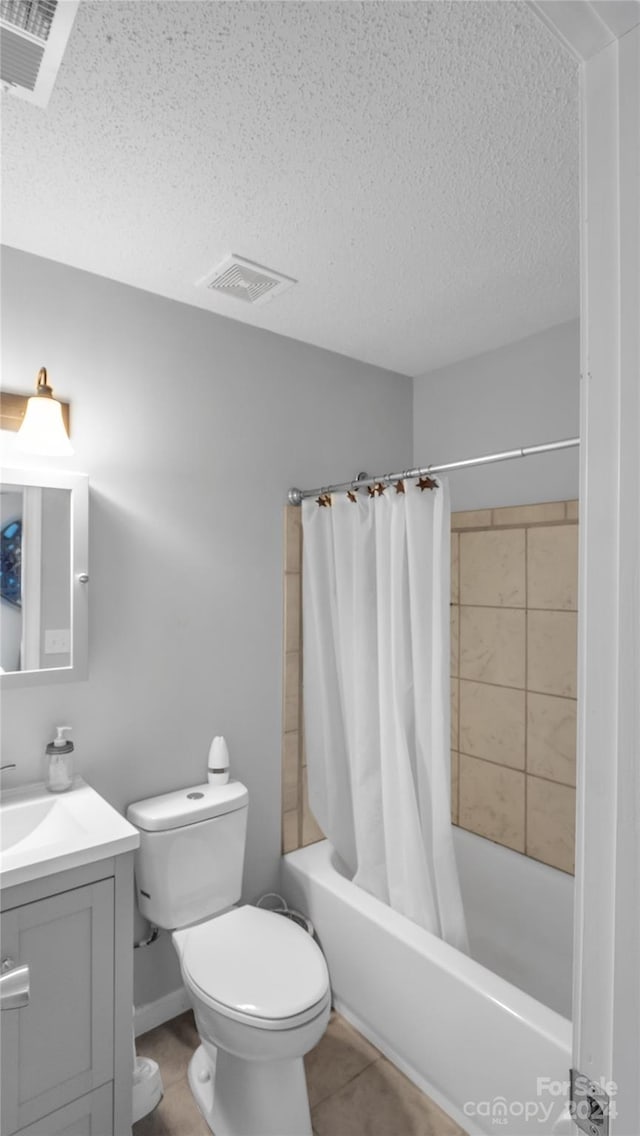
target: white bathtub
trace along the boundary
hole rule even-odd
[[[327,840],[284,856],[281,888],[291,904],[310,915],[328,962],[335,1006],[471,1134],[500,1132],[512,1136],[570,1131],[559,1119],[566,1096],[559,1086],[568,1080],[571,1057],[571,1022],[557,1010],[570,1010],[573,878],[456,828],[454,835],[473,958],[464,955],[357,887],[344,875],[337,857]]]

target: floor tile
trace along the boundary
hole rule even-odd
[[[462,1129],[419,1090],[385,1058],[381,1058],[312,1110],[313,1127],[318,1136],[464,1136]]]
[[[211,1131],[198,1109],[189,1087],[187,1079],[184,1077],[165,1088],[164,1097],[156,1109],[134,1125],[132,1130],[133,1136],[211,1136]]]
[[[333,1012],[325,1037],[305,1058],[314,1136],[465,1136],[462,1130],[338,1014]],[[190,1011],[137,1039],[138,1053],[159,1061],[165,1089],[164,1097],[156,1109],[133,1126],[133,1136],[212,1136],[193,1099],[186,1076],[188,1061],[199,1041]]]
[[[151,1058],[159,1064],[165,1089],[173,1083],[185,1076],[188,1063],[199,1042],[192,1011],[190,1010],[136,1039],[136,1048],[138,1056]]]
[[[310,1104],[312,1108],[318,1103],[342,1087],[380,1057],[380,1053],[347,1022],[339,1015],[334,1012],[326,1032],[318,1045],[305,1056],[305,1066]]]

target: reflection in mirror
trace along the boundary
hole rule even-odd
[[[4,467],[0,489],[0,682],[2,687],[54,681],[86,678],[87,656],[87,608],[88,480],[86,475],[59,471]]]
[[[71,666],[71,541],[70,489],[11,485],[0,490],[1,543],[0,606],[0,664],[4,672]]]

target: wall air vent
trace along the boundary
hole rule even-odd
[[[0,0],[0,84],[4,90],[43,108],[48,103],[69,37],[80,0]]]
[[[205,288],[220,295],[225,295],[255,306],[265,303],[295,284],[296,280],[254,263],[234,254],[230,254],[208,274],[197,282],[197,286]]]

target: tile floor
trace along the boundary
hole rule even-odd
[[[461,1128],[417,1088],[338,1014],[334,1012],[324,1038],[305,1058],[314,1136],[466,1136]],[[210,1130],[201,1116],[191,1096],[186,1076],[188,1062],[198,1040],[192,1015],[189,1011],[137,1039],[138,1055],[154,1058],[161,1066],[165,1093],[157,1109],[134,1126],[132,1136],[211,1136]]]

